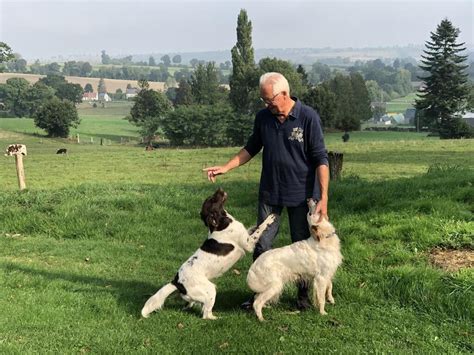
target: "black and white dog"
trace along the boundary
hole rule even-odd
[[[264,231],[275,219],[275,215],[271,215],[259,226],[253,231],[247,230],[242,223],[233,218],[224,208],[227,195],[222,189],[218,189],[215,193],[204,201],[201,211],[201,218],[209,230],[208,238],[200,248],[181,266],[173,280],[161,288],[157,293],[147,300],[141,312],[142,316],[147,318],[151,312],[161,308],[169,295],[178,290],[184,300],[188,302],[188,306],[198,303],[202,304],[203,319],[216,319],[212,312],[216,297],[216,287],[210,280],[221,276],[248,252],[253,251],[256,243]]]

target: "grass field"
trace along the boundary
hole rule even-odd
[[[111,79],[103,78],[108,92],[114,94],[119,87],[124,93],[128,84],[130,84],[134,87],[138,87],[137,80],[127,80]],[[0,83],[4,83],[10,78],[17,77],[25,79],[32,84],[33,84],[45,75],[28,74],[14,73],[0,73]],[[80,84],[84,88],[87,83],[90,83],[94,89],[94,91],[97,91],[98,86],[100,78],[79,77],[73,76],[65,76],[65,78],[69,83]],[[150,81],[149,84],[151,89],[160,91],[164,91],[164,82],[154,82]]]
[[[389,102],[387,102],[386,111],[389,113],[405,113],[406,109],[409,108],[413,108],[415,103],[415,100],[417,96],[416,93],[412,93],[402,98],[395,99]]]
[[[169,298],[163,310],[143,321],[138,312],[148,297],[172,278],[183,261],[199,247],[206,236],[206,230],[199,218],[200,203],[220,185],[229,193],[227,209],[248,226],[254,224],[260,169],[260,157],[220,179],[216,185],[208,183],[201,172],[202,167],[223,162],[234,154],[237,148],[189,149],[159,149],[149,152],[133,144],[116,144],[127,131],[132,138],[134,127],[120,118],[121,114],[101,116],[80,114],[84,122],[79,129],[97,137],[109,134],[114,144],[103,146],[37,137],[31,120],[0,119],[0,148],[12,143],[27,143],[28,155],[24,160],[28,190],[17,192],[14,158],[0,158],[0,261],[0,353],[212,353],[473,353],[474,270],[470,267],[449,273],[431,263],[429,255],[432,248],[453,248],[470,251],[474,248],[474,140],[441,140],[414,133],[388,132],[353,132],[348,143],[342,143],[340,134],[328,134],[326,140],[328,149],[344,152],[343,180],[331,184],[329,210],[342,242],[343,263],[334,280],[335,306],[327,306],[328,316],[322,317],[315,311],[296,313],[293,306],[296,289],[288,288],[278,305],[265,311],[267,322],[260,324],[253,315],[239,310],[238,305],[250,295],[244,279],[252,258],[248,255],[234,266],[238,272],[229,272],[217,281],[216,321],[201,321],[198,309],[183,312],[180,298]],[[289,243],[288,225],[283,223],[276,246]],[[69,148],[68,156],[53,154],[60,146]]]

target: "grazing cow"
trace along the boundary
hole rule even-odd
[[[343,136],[342,137],[343,142],[347,142],[349,140],[350,136],[348,132],[345,132]]]
[[[56,153],[57,154],[67,154],[67,149],[65,148],[60,148],[62,149],[58,149]]]

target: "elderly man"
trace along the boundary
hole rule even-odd
[[[289,83],[281,73],[270,72],[262,75],[260,79],[260,96],[266,107],[257,113],[252,134],[244,148],[224,165],[205,168],[209,180],[215,183],[216,177],[246,163],[263,148],[262,169],[259,191],[257,225],[261,224],[270,213],[281,215],[283,208],[287,208],[292,243],[310,237],[306,217],[308,210],[306,199],[312,198],[317,201],[315,212],[327,218],[328,189],[329,178],[328,159],[324,141],[320,118],[317,112],[310,107],[305,105],[295,97],[291,97]],[[260,255],[271,248],[278,231],[279,223],[273,223],[257,244],[253,256],[254,261]],[[298,287],[297,307],[301,310],[309,309],[308,286],[301,281]],[[243,309],[251,309],[253,298],[241,305]]]

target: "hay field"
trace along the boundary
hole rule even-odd
[[[126,90],[127,84],[131,83],[130,84],[135,87],[137,86],[137,81],[135,80],[104,79],[107,90],[110,93],[115,93],[117,89]],[[39,80],[40,78],[46,75],[29,74],[13,73],[0,73],[0,83],[5,83],[10,78],[16,77],[23,78],[27,80],[32,84]],[[69,76],[65,76],[66,80],[71,83],[75,83],[80,84],[83,88],[89,82],[92,86],[96,92],[100,78],[83,77]],[[160,91],[164,91],[164,82],[153,82],[149,81],[150,88]]]

